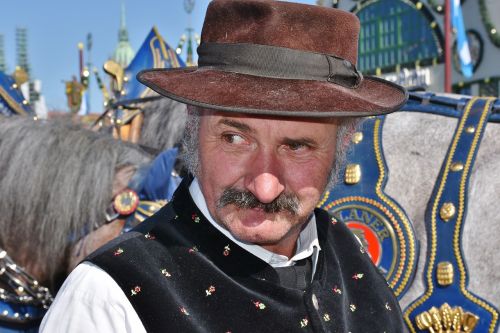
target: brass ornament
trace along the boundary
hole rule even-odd
[[[433,307],[427,311],[425,311],[415,317],[416,326],[421,330],[425,330],[431,333],[468,333],[473,332],[480,318],[476,315],[469,312],[465,312],[462,308],[458,306],[452,308],[448,303],[444,303],[439,309]]]
[[[121,215],[129,215],[133,213],[137,208],[139,204],[139,197],[136,192],[130,189],[126,189],[120,193],[116,196],[113,202],[114,209]]]
[[[470,134],[476,133],[475,132],[475,127],[473,126],[468,126],[465,131]]]
[[[349,164],[346,166],[345,179],[345,183],[349,185],[358,184],[361,179],[361,169],[359,164]]]
[[[116,83],[116,89],[117,91],[121,91],[123,87],[123,84],[125,75],[124,70],[122,66],[116,62],[112,60],[107,60],[104,64],[103,68],[106,73],[113,77]]]
[[[439,262],[437,266],[437,271],[436,273],[437,277],[437,281],[440,286],[448,286],[452,284],[453,283],[454,275],[454,270],[453,265],[449,262]]]
[[[351,140],[354,144],[359,144],[363,139],[363,133],[361,132],[355,132],[352,137]]]
[[[464,168],[464,164],[459,162],[453,162],[450,167],[450,170],[454,172],[458,172],[463,170]]]
[[[440,215],[441,219],[445,222],[447,222],[454,217],[456,213],[456,209],[453,203],[449,202],[447,202],[443,204],[440,210]]]

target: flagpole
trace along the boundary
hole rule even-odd
[[[451,55],[452,51],[451,46],[451,36],[452,38],[451,29],[451,9],[450,0],[445,0],[444,28],[445,38],[445,48],[444,52],[445,58],[445,71],[444,90],[447,94],[452,92],[451,87]]]

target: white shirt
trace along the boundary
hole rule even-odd
[[[74,269],[63,284],[42,322],[40,328],[40,332],[56,332],[107,333],[114,332],[118,333],[133,332],[141,333],[146,331],[140,319],[124,293],[115,281],[104,271],[92,263],[84,262]],[[191,195],[196,205],[211,224],[227,237],[249,252],[275,267],[293,266],[296,261],[312,256],[313,266],[313,277],[317,264],[318,254],[320,249],[317,235],[315,215],[311,217],[310,221],[302,231],[298,238],[296,254],[291,258],[273,253],[257,245],[242,242],[234,238],[229,232],[214,221],[209,212],[197,180],[194,179],[189,189]]]

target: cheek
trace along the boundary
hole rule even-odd
[[[304,195],[311,195],[318,192],[321,194],[323,192],[328,180],[333,161],[333,158],[326,158],[324,159],[317,159],[305,164],[293,165],[289,165],[285,169],[287,182],[297,193],[304,193]]]

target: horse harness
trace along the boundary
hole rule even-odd
[[[482,98],[460,99],[438,96],[427,93],[412,93],[404,111],[431,113],[459,118],[458,123],[426,210],[425,223],[428,236],[428,252],[424,272],[426,292],[404,309],[404,318],[410,332],[482,332],[495,333],[499,325],[499,311],[494,305],[467,290],[468,274],[461,243],[467,208],[467,192],[470,175],[487,122],[500,122],[500,103],[493,98]],[[339,184],[334,193],[327,193],[320,204],[349,226],[364,242],[375,263],[384,275],[398,298],[402,297],[414,279],[419,247],[410,221],[403,208],[384,192],[388,172],[382,149],[382,129],[385,116],[366,119],[362,130],[353,136],[353,152],[344,171],[344,184]]]
[[[13,329],[26,330],[37,327],[49,306],[51,305],[53,298],[48,288],[39,284],[37,280],[19,266],[9,257],[6,251],[0,248],[0,321],[3,327],[10,327]]]

